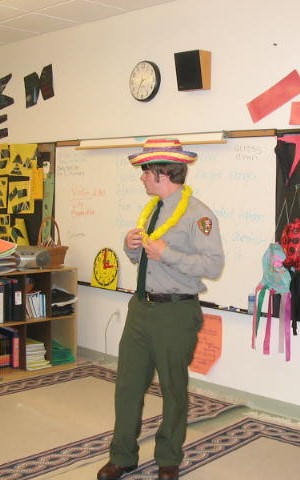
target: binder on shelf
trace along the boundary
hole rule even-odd
[[[4,322],[9,322],[13,320],[13,306],[12,299],[13,301],[12,292],[12,284],[11,279],[2,277],[0,279],[4,286]]]
[[[22,321],[23,317],[23,310],[22,289],[20,284],[20,280],[14,277],[0,277],[0,282],[4,284],[4,312],[3,314],[4,318],[4,322],[13,321]],[[1,317],[1,302],[0,304],[0,319]]]
[[[11,341],[11,366],[14,368],[19,368],[20,364],[20,344],[19,333],[17,329],[9,327],[2,327],[1,325],[0,330],[0,334],[2,334],[8,337]]]
[[[22,321],[23,319],[23,293],[21,284],[20,280],[16,279],[15,278],[16,282],[14,288],[14,321]]]
[[[11,297],[12,309],[12,320],[15,321],[22,321],[23,319],[23,306],[22,293],[22,289],[20,284],[20,280],[16,278],[12,278],[11,281],[11,291],[12,299]]]

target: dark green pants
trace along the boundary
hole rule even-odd
[[[137,439],[141,430],[141,420],[145,394],[153,378],[154,371],[157,370],[163,398],[163,416],[161,424],[156,434],[154,457],[159,466],[179,465],[183,457],[182,447],[186,434],[188,399],[187,391],[188,379],[188,366],[191,362],[197,339],[197,333],[202,324],[202,314],[198,299],[163,303],[149,303],[139,300],[135,294],[129,302],[127,318],[119,348],[118,370],[115,394],[115,410],[116,416],[114,434],[110,449],[110,460],[114,463],[121,466],[128,466],[138,463],[138,446]]]

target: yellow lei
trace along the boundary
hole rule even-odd
[[[183,189],[181,194],[181,198],[176,207],[172,215],[166,222],[156,229],[149,235],[145,231],[145,226],[148,219],[155,208],[160,198],[157,196],[153,197],[146,205],[142,211],[139,217],[137,224],[137,228],[143,230],[142,236],[145,242],[149,238],[152,240],[156,240],[163,236],[169,229],[176,225],[187,209],[190,197],[192,193],[192,189],[187,185],[183,185]]]

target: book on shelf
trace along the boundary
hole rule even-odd
[[[0,368],[9,367],[11,366],[11,354],[0,354]]]
[[[49,360],[45,358],[47,352],[44,343],[38,340],[30,338],[26,338],[26,346],[25,344],[26,351],[26,370],[35,370],[44,368],[52,366]]]
[[[32,356],[39,356],[43,355],[43,357],[46,353],[46,349],[44,344],[42,344],[39,346],[32,347],[34,346],[27,347],[26,345],[26,358],[28,358]]]
[[[35,351],[40,351],[46,348],[43,342],[29,337],[27,337],[26,340],[25,344],[26,352]]]
[[[44,354],[34,355],[26,355],[26,366],[30,366],[29,365],[38,363],[46,361],[45,360],[45,352]]]
[[[20,344],[19,333],[17,329],[10,327],[5,327],[0,326],[0,334],[4,335],[10,339],[11,345],[11,366],[14,368],[19,368],[20,364]]]
[[[5,335],[1,333],[0,334],[0,367],[8,367],[12,365],[12,343],[10,338]]]
[[[1,256],[0,254],[0,275],[4,275],[8,273],[13,272],[17,270],[20,263],[20,256],[15,253],[11,254],[13,255],[5,256]]]
[[[5,316],[4,313],[4,285],[0,280],[0,324],[3,323],[4,323]]]
[[[16,270],[20,262],[20,257],[15,252],[17,248],[17,244],[1,239],[0,240],[0,274],[5,274]]]
[[[52,365],[49,360],[44,360],[42,361],[36,362],[26,363],[26,370],[30,371],[42,369],[52,367]]]

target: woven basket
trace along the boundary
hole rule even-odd
[[[58,267],[62,266],[64,263],[65,257],[68,247],[61,245],[60,232],[58,225],[54,218],[51,216],[46,216],[42,221],[40,226],[38,235],[37,246],[42,247],[47,250],[50,256],[50,262],[46,266],[51,268]],[[45,226],[49,221],[53,224],[56,230],[57,234],[57,239],[55,244],[53,240],[47,240],[47,242],[43,242],[42,237],[43,239],[43,230]]]

